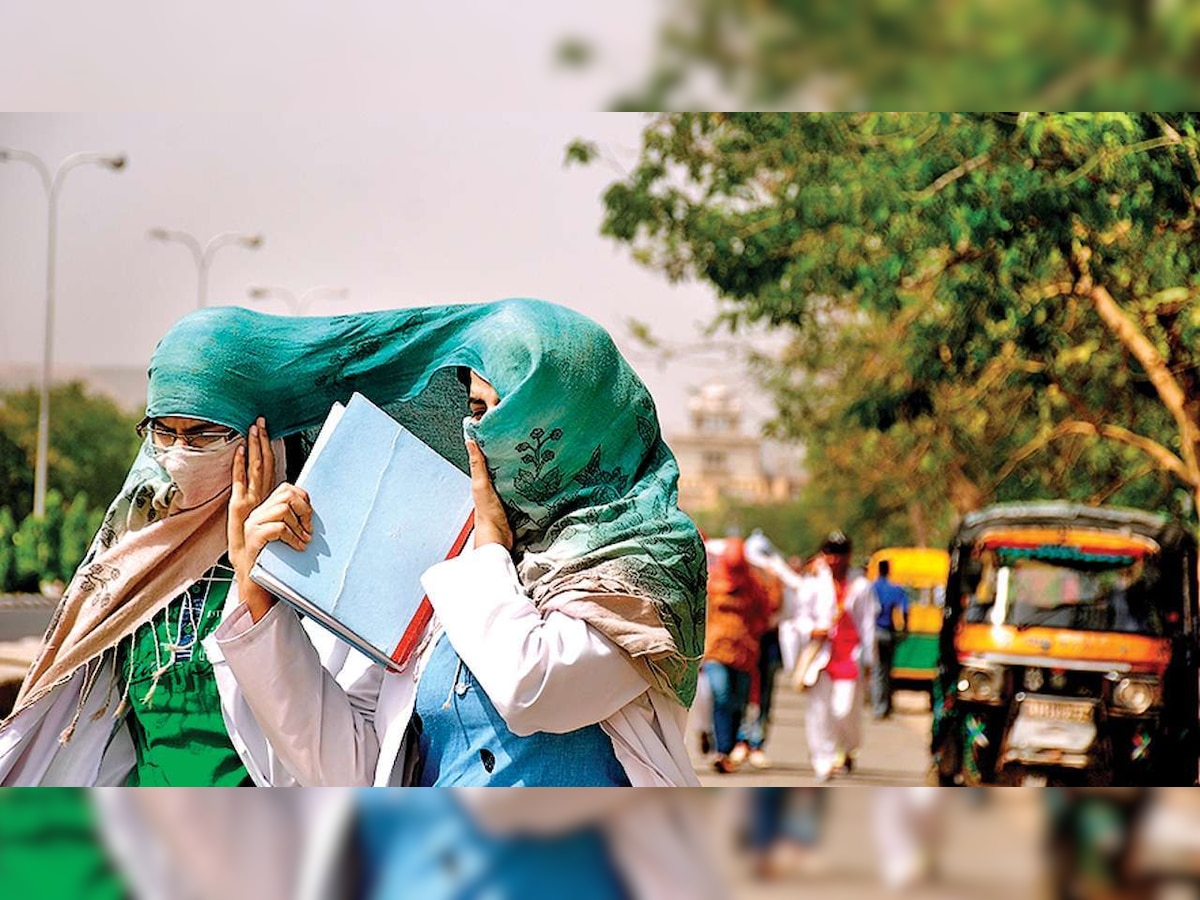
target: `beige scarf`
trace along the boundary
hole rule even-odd
[[[669,631],[662,622],[657,606],[650,600],[621,591],[620,586],[609,583],[602,579],[581,575],[571,580],[571,584],[536,604],[544,613],[554,610],[584,621],[615,644],[629,656],[631,662],[651,687],[670,697],[675,698],[674,686],[680,677],[679,652]]]
[[[76,571],[51,622],[42,647],[22,685],[12,716],[41,698],[155,616],[218,561],[227,548],[226,517],[231,488],[232,459],[241,439],[215,452],[171,451],[157,455],[160,464],[171,478],[170,487],[156,495],[153,505],[164,507],[159,515],[140,528],[134,523],[107,546],[103,529],[89,560]],[[282,447],[277,444],[277,459],[282,460]]]

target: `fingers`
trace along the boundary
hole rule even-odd
[[[260,416],[257,420],[257,437],[259,445],[260,457],[262,461],[262,469],[260,487],[261,491],[260,496],[265,496],[274,486],[275,459],[270,437],[267,430],[265,419]]]
[[[286,525],[292,532],[306,541],[310,540],[312,536],[311,527],[305,523],[292,506],[285,502],[269,502],[259,509],[262,509],[260,523],[269,523],[280,522]]]
[[[232,489],[230,501],[230,509],[242,513],[245,504],[247,489],[246,459],[244,446],[238,446],[235,451],[232,466]],[[244,521],[244,513],[240,516]]]
[[[232,482],[235,493],[239,491],[244,493],[247,481],[246,474],[245,451],[244,445],[239,445],[235,451],[232,466]]]
[[[275,463],[274,454],[264,419],[260,416],[250,427],[247,440],[249,459],[248,493],[255,505],[267,496],[273,485]]]
[[[490,487],[491,483],[489,474],[486,465],[486,461],[481,450],[476,442],[470,440],[466,442],[473,490],[485,486]]]
[[[276,488],[268,499],[253,510],[245,526],[247,545],[255,545],[254,556],[269,540],[280,540],[301,552],[313,537],[313,512],[307,492],[289,483],[283,483]]]
[[[247,543],[254,548],[255,558],[267,542],[274,540],[279,540],[298,552],[303,552],[308,543],[309,539],[298,532],[285,520],[278,520],[265,523],[256,523],[248,532],[253,531],[253,540]]]
[[[229,539],[233,539],[235,530],[240,533],[242,525],[246,522],[246,517],[250,512],[250,504],[246,503],[246,450],[243,445],[233,451],[233,490],[229,495]]]
[[[313,525],[313,511],[309,495],[303,489],[289,483],[285,482],[279,485],[263,505],[274,509],[281,514],[290,515],[293,522],[298,526],[298,531],[305,532],[311,537]]]
[[[473,497],[475,508],[475,543],[477,547],[489,543],[499,543],[510,549],[513,545],[513,536],[500,498],[493,486],[482,451],[474,441],[466,441],[470,467]]]
[[[250,426],[246,444],[248,456],[248,496],[255,505],[260,502],[264,495],[261,490],[263,464],[261,448],[258,438],[259,424],[260,419]]]
[[[250,510],[246,500],[246,475],[244,447],[239,446],[235,451],[232,467],[232,490],[227,515],[227,542],[231,560],[234,564],[236,571],[244,545],[244,531],[246,518]]]

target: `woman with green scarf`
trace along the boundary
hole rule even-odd
[[[393,412],[444,456],[462,465],[467,455],[476,501],[475,549],[428,570],[422,581],[436,615],[422,645],[404,672],[388,672],[318,635],[313,641],[290,606],[278,604],[244,577],[267,538],[281,534],[296,548],[307,543],[308,511],[304,494],[286,483],[268,497],[272,454],[262,421],[252,429],[246,455],[237,461],[230,530],[240,601],[209,642],[239,741],[253,750],[250,767],[270,783],[572,786],[697,784],[682,738],[703,637],[704,556],[697,531],[676,505],[677,468],[661,438],[651,398],[603,330],[579,314],[536,301],[511,301],[490,306],[417,311],[398,372],[406,404],[419,397],[420,417]],[[434,400],[430,392],[458,398],[450,403]],[[379,585],[380,603],[387,603],[388,585]]]
[[[579,314],[539,301],[520,300],[297,320],[217,307],[186,316],[159,344],[151,364],[147,412],[149,423],[226,432],[203,457],[160,458],[150,433],[84,564],[72,580],[12,716],[0,727],[0,784],[125,784],[136,767],[137,748],[128,727],[131,703],[163,704],[144,746],[164,749],[175,763],[202,744],[215,750],[200,773],[159,771],[155,783],[239,783],[245,778],[223,744],[221,723],[256,783],[292,783],[297,779],[269,749],[211,635],[218,581],[225,579],[226,529],[233,455],[260,415],[269,425],[280,470],[285,442],[298,462],[333,403],[360,391],[465,472],[468,466],[462,432],[467,393],[457,376],[463,368],[483,374],[502,396],[502,403],[469,428],[487,461],[512,529],[521,592],[540,614],[573,616],[617,647],[649,687],[632,705],[642,711],[623,731],[646,727],[670,746],[667,778],[638,774],[633,783],[689,783],[693,777],[674,735],[694,692],[697,662],[703,643],[703,555],[696,530],[675,504],[677,468],[662,440],[651,399],[603,330]],[[313,638],[343,686],[372,688],[360,661],[322,634]],[[178,679],[168,676],[187,646],[228,690],[218,718],[212,700],[212,676],[202,666]],[[377,780],[391,781],[381,761]],[[189,442],[169,435],[173,449]]]

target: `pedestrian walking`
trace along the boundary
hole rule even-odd
[[[771,880],[792,874],[815,874],[821,868],[820,845],[824,830],[828,795],[823,788],[797,788],[757,787],[748,790],[749,816],[747,836],[752,859],[752,873],[757,880]]]
[[[937,857],[943,834],[939,789],[935,787],[880,787],[875,789],[874,824],[883,884],[891,890],[906,889],[922,881],[936,879]]]
[[[874,718],[880,720],[890,717],[892,710],[892,664],[897,640],[907,632],[907,625],[909,598],[905,589],[889,581],[890,563],[885,559],[879,562],[878,576],[872,586],[877,611],[875,633],[875,663],[871,685],[872,706]]]
[[[754,531],[746,541],[746,555],[767,592],[770,612],[767,630],[760,636],[758,660],[752,683],[750,702],[738,733],[738,742],[729,757],[738,766],[744,762],[757,769],[767,769],[772,764],[764,749],[770,730],[776,678],[783,665],[779,628],[784,612],[785,577],[792,577],[791,570],[767,537],[760,531]]]
[[[813,648],[801,653],[799,681],[807,686],[806,727],[812,765],[818,779],[824,783],[836,774],[850,774],[860,744],[864,684],[873,663],[875,612],[870,582],[864,577],[849,577],[852,543],[842,531],[835,531],[824,540],[814,575],[807,579],[800,592],[797,631]]]
[[[758,665],[759,639],[768,626],[770,614],[770,598],[746,558],[744,540],[738,536],[725,539],[723,551],[709,576],[706,638],[703,672],[711,690],[713,702],[713,738],[717,755],[713,765],[717,772],[727,774],[736,770],[737,765],[731,758],[750,696],[754,671]]]

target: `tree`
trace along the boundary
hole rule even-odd
[[[139,417],[123,410],[108,398],[88,393],[81,382],[55,385],[52,390],[48,464],[49,486],[68,498],[84,493],[105,503],[119,491],[140,443],[134,429]],[[31,389],[0,394],[0,505],[11,508],[16,518],[22,520],[32,507],[32,486],[36,447],[38,391]]]
[[[65,584],[69,582],[78,566],[83,560],[103,520],[104,510],[91,508],[88,495],[81,493],[65,508],[62,523],[57,577]]]
[[[0,593],[6,592],[13,587],[15,572],[15,564],[13,540],[13,536],[16,530],[16,524],[9,508],[0,506]]]
[[[990,500],[1056,495],[1178,510],[1200,498],[1200,246],[1195,239],[1200,171],[1195,117],[1130,114],[1013,114],[675,114],[658,116],[645,128],[639,163],[606,191],[603,232],[630,246],[636,259],[673,279],[694,278],[710,283],[725,302],[721,323],[733,333],[744,323],[765,323],[794,335],[783,360],[760,360],[760,372],[778,400],[777,434],[806,439],[817,477],[840,479],[872,502],[883,519],[942,521]],[[588,161],[596,149],[577,142],[568,158]]]
[[[4,429],[0,429],[0,508],[16,509],[23,517],[24,511],[32,507],[32,501],[34,482],[34,466],[26,450],[9,436]]]
[[[14,571],[13,588],[20,592],[38,592],[42,582],[52,580],[57,575],[62,513],[61,496],[56,492],[47,492],[46,516],[38,518],[30,514],[26,516],[12,538],[14,553]]]
[[[1187,108],[1196,97],[1197,39],[1200,23],[1188,3],[1088,2],[1081,0],[1010,0],[1004,3],[925,2],[897,0],[888,3],[788,2],[781,0],[676,0],[664,21],[649,75],[615,101],[620,109],[757,108],[987,108],[1002,100],[1042,108]]]

